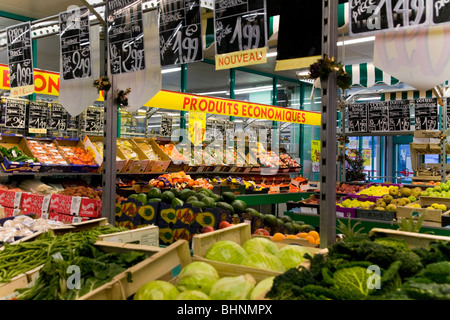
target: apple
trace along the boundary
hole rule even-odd
[[[269,231],[263,228],[260,228],[254,231],[255,236],[256,235],[265,236],[270,236],[270,233],[268,232]]]
[[[441,186],[442,190],[445,191],[449,191],[450,190],[450,186],[446,184],[443,184],[443,186]]]
[[[201,229],[201,233],[205,233],[209,232],[214,231],[214,228],[210,226],[206,226]]]

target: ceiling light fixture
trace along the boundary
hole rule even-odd
[[[161,70],[161,73],[164,74],[175,72],[177,72],[181,71],[181,68],[179,67],[177,68],[173,68],[165,69]]]
[[[367,42],[375,41],[375,36],[368,36],[370,37],[366,37],[357,39],[346,40],[337,42],[337,46],[339,46],[355,44]]]

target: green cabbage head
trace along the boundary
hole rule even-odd
[[[187,265],[183,268],[178,276],[177,289],[182,292],[188,290],[196,290],[201,291],[208,295],[212,285],[219,279],[219,275],[216,269],[211,265],[205,262],[201,261],[195,261]]]
[[[304,261],[304,254],[309,252],[305,248],[297,245],[286,245],[286,246],[280,249],[279,250],[276,255],[280,260],[286,270],[296,267],[302,262]]]
[[[179,292],[175,286],[168,282],[159,280],[153,280],[141,286],[135,294],[133,298],[135,300],[175,300],[179,293]]]
[[[249,274],[239,275],[241,276],[228,277],[224,277],[215,282],[216,283],[212,286],[209,297],[213,300],[249,300],[251,293],[254,288],[256,284],[256,280]]]
[[[229,240],[222,240],[224,241],[219,241],[210,246],[205,254],[205,258],[210,260],[223,262],[228,263],[236,264],[240,264],[247,255],[246,251],[238,244],[236,242]]]
[[[278,272],[284,272],[285,268],[280,260],[277,256],[267,253],[263,252],[257,252],[259,253],[254,253],[247,256],[241,263],[241,265],[270,270]]]
[[[269,239],[261,237],[255,237],[246,241],[242,246],[246,251],[249,254],[260,252],[264,252],[275,255],[277,253],[278,249],[277,245],[272,241]]]
[[[264,292],[268,292],[271,288],[273,284],[273,281],[275,277],[272,276],[264,279],[257,283],[250,296],[251,301],[252,300],[255,300],[261,296]]]
[[[196,290],[187,290],[178,294],[178,295],[176,298],[176,300],[211,300],[209,296],[204,293],[204,292]]]

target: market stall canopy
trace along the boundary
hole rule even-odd
[[[364,63],[360,64],[348,65],[344,66],[345,71],[352,77],[351,87],[360,86],[368,88],[378,84],[395,85],[399,83],[400,81],[378,68],[373,65],[373,63]]]

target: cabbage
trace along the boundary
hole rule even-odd
[[[177,288],[179,291],[194,290],[198,290],[203,292],[208,295],[212,285],[219,279],[219,275],[215,268],[211,265],[205,262],[200,261],[192,262],[183,268],[178,276]]]
[[[195,290],[187,290],[178,294],[178,295],[176,298],[176,300],[211,300],[211,299],[208,295],[201,291]]]
[[[236,242],[228,240],[222,240],[224,241],[219,241],[210,246],[205,254],[205,258],[210,260],[223,262],[228,263],[236,264],[240,264],[247,255],[246,251],[238,244]]]
[[[231,277],[224,277],[215,282],[216,283],[212,286],[209,297],[213,300],[248,300],[250,297],[250,295],[256,284],[256,280],[249,273],[244,275],[237,276]]]
[[[136,300],[175,300],[179,293],[179,292],[175,286],[168,282],[159,280],[153,280],[141,286],[135,294],[133,299]]]
[[[262,252],[258,252],[260,253],[255,253],[251,254],[244,259],[241,263],[241,265],[253,267],[275,271],[280,272],[284,272],[285,268],[278,257],[274,255]]]
[[[251,294],[250,297],[251,300],[255,300],[261,295],[264,293],[265,293],[270,290],[273,284],[273,281],[275,277],[271,276],[273,277],[269,277],[262,280],[256,285]]]
[[[272,241],[269,239],[261,237],[255,237],[246,241],[242,246],[246,251],[249,254],[260,252],[264,252],[275,255],[277,253],[278,249],[277,245]]]
[[[297,245],[286,245],[286,246],[280,249],[276,255],[279,259],[283,265],[286,270],[296,267],[305,259],[304,254],[309,252],[305,248]]]

